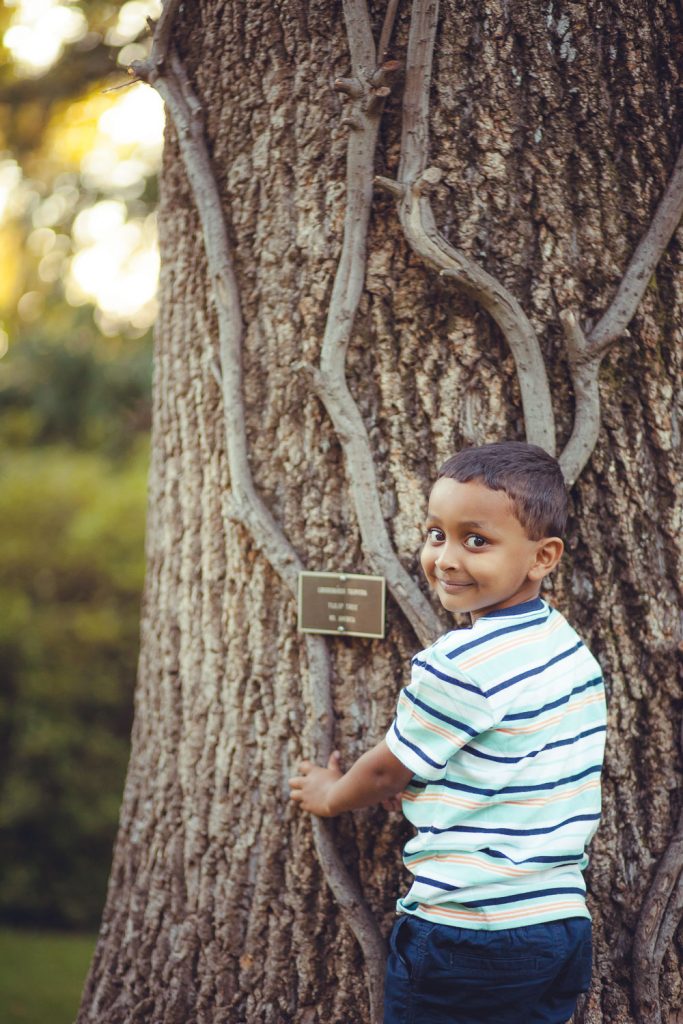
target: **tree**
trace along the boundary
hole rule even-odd
[[[384,733],[411,654],[445,626],[417,583],[421,516],[435,465],[462,443],[522,436],[559,450],[572,491],[573,514],[567,556],[549,595],[567,610],[605,666],[611,701],[603,824],[593,847],[589,883],[597,942],[595,984],[579,1018],[589,1024],[677,1019],[681,990],[675,934],[681,913],[680,759],[675,610],[680,593],[680,447],[675,390],[681,371],[678,247],[682,169],[675,150],[680,23],[673,4],[507,4],[423,0],[367,6],[360,0],[337,5],[206,0],[199,9],[168,0],[148,59],[132,69],[163,93],[170,122],[161,187],[162,311],[158,325],[146,593],[132,752],[104,919],[78,1021],[327,1022],[377,1020],[383,942],[400,888],[403,827],[382,809],[350,815],[330,826],[300,819],[287,804],[285,779],[302,752],[324,760],[334,741],[348,761]],[[294,590],[299,568],[382,572],[391,592],[384,642],[297,635]]]

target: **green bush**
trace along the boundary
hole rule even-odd
[[[99,921],[127,758],[138,644],[140,595],[144,571],[144,529],[148,444],[139,440],[125,460],[113,464],[102,456],[54,445],[31,450],[0,450],[0,693],[0,917],[6,921],[84,927]]]
[[[2,376],[0,380],[0,443],[16,448],[64,442],[76,448],[95,450],[113,457],[121,457],[134,446],[141,432],[147,432],[150,424],[151,344],[147,337],[118,346],[111,340],[98,339],[91,327],[84,329],[77,319],[85,313],[71,310],[73,322],[62,325],[70,339],[68,343],[50,336],[49,329],[56,329],[49,320],[41,326],[43,333],[32,334],[16,343],[2,360]]]

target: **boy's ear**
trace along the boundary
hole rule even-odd
[[[536,552],[536,559],[528,574],[529,579],[540,581],[553,570],[559,561],[564,551],[564,545],[562,540],[557,537],[545,538],[539,542]]]

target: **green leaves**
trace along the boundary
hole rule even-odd
[[[147,120],[130,135],[139,118],[130,103],[150,104],[146,93],[136,98],[127,90],[105,94],[105,86],[127,82],[124,65],[148,45],[147,3],[113,5],[102,0],[85,0],[79,4],[53,4],[51,17],[70,18],[89,31],[62,32],[51,63],[28,68],[8,35],[0,83],[0,311],[0,865],[0,917],[18,922],[80,926],[97,923],[102,906],[127,758],[138,644],[140,594],[144,572],[144,530],[151,376],[150,315],[136,318],[136,285],[150,273],[158,148]],[[0,35],[23,20],[17,6],[0,10]],[[129,276],[113,297],[85,284],[110,285],[124,269]],[[28,19],[22,31],[45,35],[45,22]],[[103,254],[119,254],[118,263],[103,262]]]
[[[80,926],[96,923],[101,908],[127,758],[139,623],[139,597],[144,571],[144,521],[147,444],[140,441],[130,459],[117,467],[101,456],[57,446],[0,455],[0,794],[0,913],[5,919]]]

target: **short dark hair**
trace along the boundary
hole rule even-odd
[[[448,459],[439,469],[438,478],[450,478],[459,482],[480,481],[491,490],[503,490],[509,497],[517,517],[531,540],[538,540],[548,536],[563,537],[567,519],[567,494],[563,476],[558,461],[539,446],[515,441],[492,443],[464,449]]]

